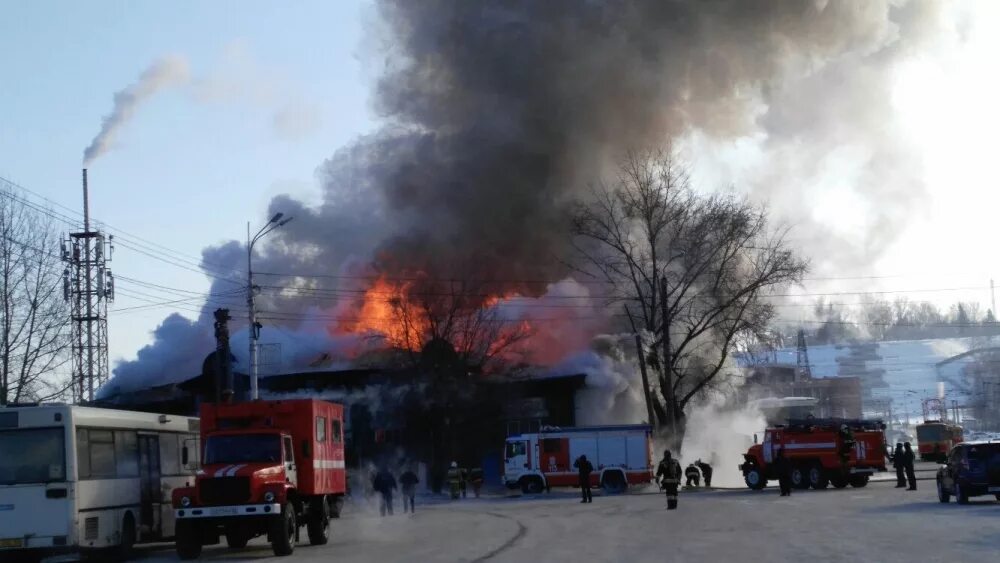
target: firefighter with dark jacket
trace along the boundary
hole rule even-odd
[[[710,488],[713,470],[711,464],[704,462],[699,458],[695,463],[701,471],[704,482],[706,488]]]
[[[893,467],[895,468],[897,482],[895,488],[905,488],[907,485],[905,474],[905,456],[902,443],[897,442],[894,452],[891,458]]]
[[[673,459],[669,450],[665,450],[664,455],[657,468],[656,478],[661,487],[665,490],[668,510],[676,509],[678,501],[678,489],[682,476],[682,470],[678,461]]]
[[[586,455],[581,455],[574,463],[574,467],[578,469],[579,479],[579,485],[581,489],[582,498],[581,503],[592,503],[592,494],[590,480],[590,476],[593,471],[593,464],[587,459]]]
[[[685,488],[699,487],[700,481],[701,476],[699,468],[694,463],[690,463],[686,468],[684,473],[686,479]]]

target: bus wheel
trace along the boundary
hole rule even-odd
[[[112,555],[114,560],[121,561],[127,561],[131,555],[136,539],[136,527],[135,520],[131,512],[127,512],[123,520],[121,530],[121,540],[119,545],[114,551]]]
[[[227,545],[230,549],[240,549],[246,546],[250,538],[249,532],[237,525],[231,525],[226,527],[225,534]]]
[[[308,537],[311,545],[324,545],[328,543],[329,535],[330,520],[325,497],[320,497],[312,500],[310,504],[309,519],[307,526]]]
[[[200,556],[202,549],[201,539],[196,528],[192,522],[182,520],[177,522],[175,534],[175,540],[176,550],[179,558],[183,560],[189,560],[196,559]]]
[[[271,517],[269,534],[271,542],[272,549],[275,555],[280,556],[284,556],[291,555],[294,551],[294,540],[297,529],[297,525],[294,504],[285,502],[279,515]]]

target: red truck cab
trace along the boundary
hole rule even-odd
[[[229,546],[235,548],[243,547],[253,537],[266,534],[276,555],[292,554],[300,526],[306,526],[311,545],[325,544],[328,539],[330,517],[338,517],[346,489],[343,435],[343,407],[337,404],[313,399],[280,401],[256,401],[233,404],[203,404],[201,410],[201,468],[196,474],[194,486],[174,489],[172,500],[177,523],[176,546],[181,559],[197,558],[203,545],[215,544],[223,534]]]

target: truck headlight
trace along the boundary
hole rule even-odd
[[[186,508],[190,506],[191,504],[191,500],[190,498],[186,496],[182,496],[180,500],[180,504],[184,507]]]
[[[265,492],[263,497],[266,503],[273,503],[275,499],[275,495],[272,491],[269,491]]]

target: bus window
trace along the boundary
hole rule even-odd
[[[116,473],[117,477],[136,477],[139,473],[138,454],[137,435],[135,431],[114,430]]]
[[[160,467],[162,475],[175,475],[181,473],[180,468],[180,463],[181,457],[179,447],[179,435],[165,433],[160,435],[159,443],[160,449]]]
[[[0,485],[53,482],[66,480],[64,432],[63,428],[39,428],[4,431],[0,432],[0,452],[6,452],[0,458]],[[17,451],[17,455],[10,454]]]
[[[89,429],[88,434],[90,454],[90,477],[115,477],[115,457],[113,435],[112,431],[108,430],[103,430]]]

